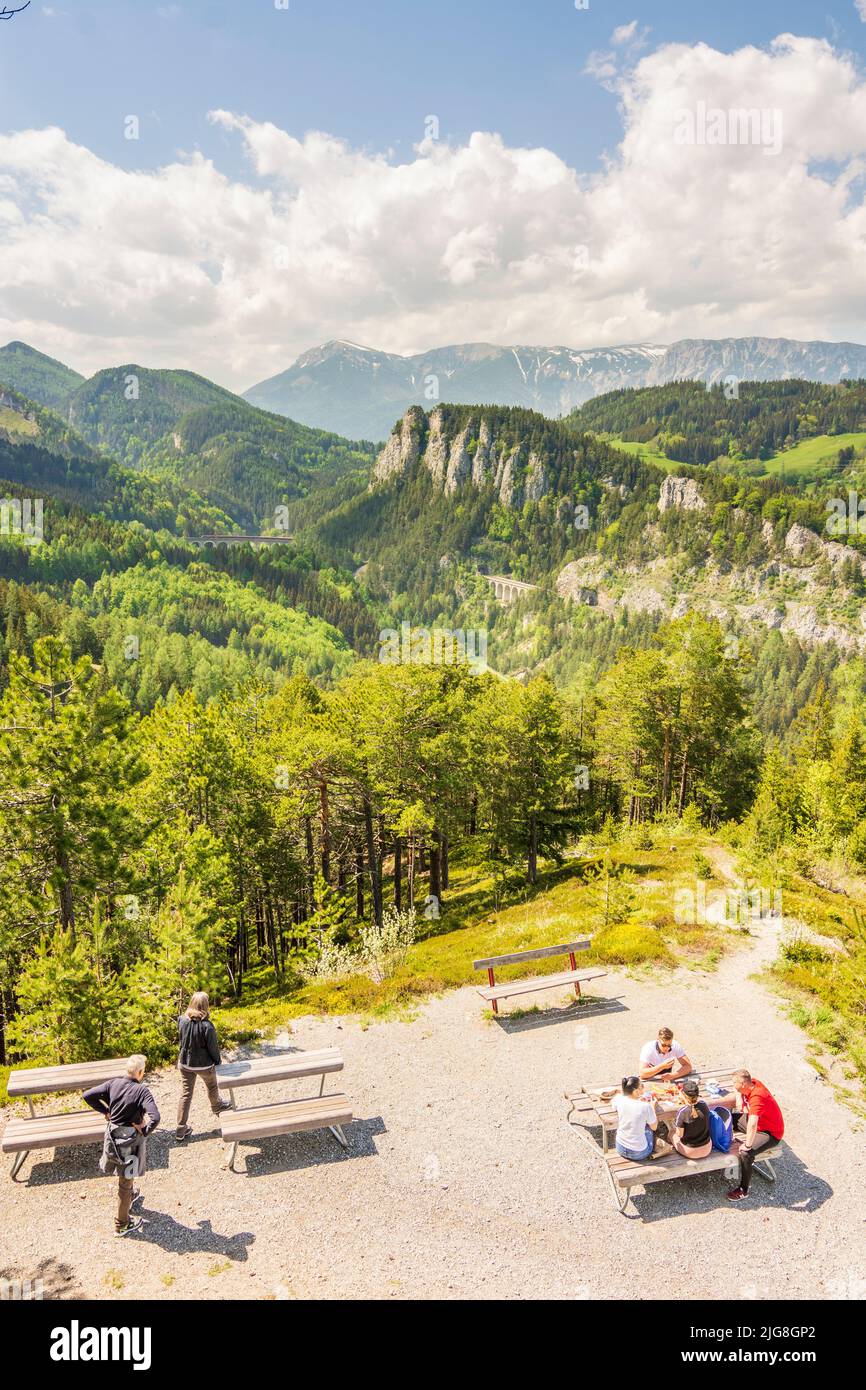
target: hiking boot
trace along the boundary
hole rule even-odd
[[[175,1140],[180,1143],[186,1140],[192,1134],[192,1129],[190,1125],[186,1125],[175,1130]]]
[[[138,1218],[132,1219],[122,1226],[116,1227],[114,1234],[118,1237],[123,1237],[140,1228],[143,1224],[143,1218]]]
[[[737,1187],[727,1192],[727,1199],[733,1201],[740,1201],[746,1199],[749,1194],[741,1188],[743,1187]]]
[[[217,1108],[214,1112],[215,1114],[219,1114],[225,1111],[233,1109],[232,1101],[222,1098],[221,1098],[218,1104]]]

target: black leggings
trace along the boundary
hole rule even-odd
[[[741,1151],[739,1156],[740,1164],[740,1186],[745,1193],[749,1191],[754,1163],[759,1151],[771,1145],[776,1142],[775,1138],[770,1132],[758,1130],[751,1149],[745,1152]],[[740,1112],[733,1112],[734,1129],[742,1133],[746,1130],[747,1116]]]

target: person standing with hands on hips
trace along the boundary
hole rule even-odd
[[[127,1060],[126,1075],[94,1087],[83,1093],[83,1099],[89,1106],[105,1116],[107,1121],[100,1168],[103,1173],[118,1176],[118,1204],[115,1222],[115,1234],[123,1237],[142,1225],[141,1218],[131,1219],[131,1207],[141,1200],[142,1194],[134,1185],[134,1179],[146,1173],[146,1138],[160,1123],[160,1113],[150,1090],[143,1082],[148,1059],[142,1054],[134,1054]]]

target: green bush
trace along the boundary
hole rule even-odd
[[[713,877],[713,869],[709,860],[701,852],[695,852],[693,859],[694,867],[696,875],[699,879],[707,880]]]
[[[593,939],[591,951],[592,957],[599,962],[614,964],[635,964],[645,962],[666,962],[670,960],[670,954],[667,947],[656,931],[648,927],[627,922],[614,925],[597,934]]]

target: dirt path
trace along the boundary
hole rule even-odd
[[[579,1009],[550,995],[537,996],[545,1014],[492,1023],[469,988],[432,1001],[409,1023],[304,1018],[274,1045],[307,1048],[338,1044],[347,1059],[341,1084],[356,1105],[351,1154],[345,1156],[326,1132],[242,1145],[237,1175],[221,1169],[222,1147],[199,1095],[191,1118],[200,1131],[182,1148],[170,1136],[177,1075],[168,1070],[153,1081],[167,1124],[152,1140],[144,1232],[119,1242],[110,1235],[113,1184],[98,1175],[93,1150],[33,1155],[16,1185],[0,1177],[0,1276],[32,1277],[41,1270],[51,1289],[101,1298],[495,1297],[642,1298],[662,1285],[671,1298],[865,1297],[866,1293],[866,1150],[862,1128],[805,1061],[805,1038],[752,975],[767,958],[780,924],[771,920],[709,974],[684,971],[646,979],[615,973],[596,983],[600,1004]],[[785,1114],[789,1144],[774,1188],[756,1176],[749,1202],[731,1207],[721,1173],[657,1185],[637,1196],[631,1220],[616,1213],[600,1160],[566,1123],[563,1091],[586,1081],[613,1081],[636,1063],[639,1046],[669,1023],[700,1066],[748,1065],[776,1093]]]

